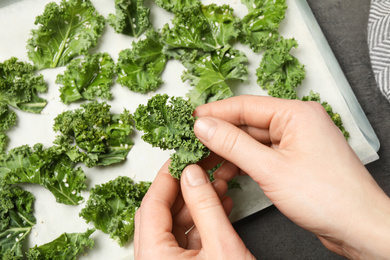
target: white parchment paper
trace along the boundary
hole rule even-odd
[[[330,54],[320,51],[302,16],[296,0],[287,0],[288,8],[285,20],[281,23],[280,32],[285,37],[293,37],[299,42],[299,47],[293,50],[293,54],[306,66],[307,76],[300,89],[300,96],[306,95],[312,90],[321,94],[321,98],[331,104],[335,111],[341,115],[346,128],[351,133],[350,144],[364,164],[379,158],[376,151],[366,140],[353,116],[349,107],[339,89],[335,77],[322,57]],[[84,204],[77,206],[69,206],[56,203],[51,193],[38,185],[23,185],[23,187],[32,192],[36,198],[35,209],[37,223],[27,242],[27,248],[49,242],[64,232],[84,232],[89,226],[78,215]],[[60,102],[58,87],[55,83],[56,76],[63,72],[65,67],[40,71],[44,76],[49,88],[48,94],[40,95],[50,102],[40,115],[30,114],[16,110],[19,119],[17,126],[8,132],[11,141],[8,148],[11,148],[26,144],[33,145],[38,142],[48,146],[52,145],[55,135],[52,129],[54,118],[63,111],[77,108],[79,104],[65,105]],[[50,0],[21,0],[0,9],[0,62],[15,56],[24,61],[28,61],[26,46],[31,30],[37,28],[34,24],[35,17],[43,13],[44,7]],[[152,181],[161,166],[169,157],[170,151],[162,151],[143,142],[140,137],[142,133],[136,132],[134,139],[135,144],[129,154],[126,162],[110,167],[84,168],[88,179],[87,184],[89,188],[113,179],[120,175],[128,176],[137,181]],[[243,189],[230,192],[234,202],[234,208],[230,218],[233,222],[271,205],[259,187],[248,177],[243,177],[239,179]],[[95,247],[79,259],[109,259],[116,260],[133,258],[133,246],[131,242],[122,248],[107,235],[97,230],[91,237],[95,239]],[[180,76],[184,68],[179,62],[171,60],[162,75],[165,83],[155,93],[166,93],[176,96],[184,96],[191,88],[187,82],[183,83]],[[112,107],[112,112],[121,113],[125,107],[133,113],[140,103],[146,103],[150,96],[134,93],[116,83],[112,90],[114,99],[108,102]],[[120,50],[131,47],[133,38],[117,34],[107,25],[95,51],[108,52],[116,62]],[[267,95],[256,83],[255,71],[261,61],[261,54],[255,54],[247,47],[238,44],[236,47],[248,53],[250,73],[249,82],[234,88],[235,95],[246,94]],[[169,23],[173,15],[156,6],[153,1],[144,1],[152,10],[151,19],[155,28],[161,28],[165,23]],[[100,14],[107,17],[109,13],[114,13],[114,0],[91,0]],[[225,0],[223,1],[203,1],[204,5],[213,2],[231,4],[237,16],[242,17],[246,14],[246,7],[237,0]],[[88,200],[88,191],[83,196]]]

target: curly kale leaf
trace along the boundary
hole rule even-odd
[[[94,240],[89,237],[96,229],[89,229],[83,233],[64,233],[54,240],[48,243],[39,246],[35,246],[29,249],[27,253],[27,260],[73,260],[77,259],[77,256],[83,253],[87,248],[91,249],[94,244]]]
[[[100,103],[96,101],[91,102],[82,104],[80,109],[66,111],[56,117],[55,122],[53,127],[54,131],[59,132],[67,139],[75,142],[77,146],[85,151],[88,155],[83,160],[87,167],[92,167],[98,165],[108,165],[120,162],[124,160],[133,145],[133,142],[130,137],[133,130],[134,119],[126,108],[122,114],[111,114],[110,111],[111,106],[104,102]]]
[[[86,189],[85,181],[86,177],[84,171],[79,167],[75,167],[78,160],[81,160],[82,155],[76,157],[67,155],[69,154],[73,155],[77,153],[76,149],[69,146],[54,146],[44,149],[42,144],[37,144],[32,148],[26,145],[15,148],[0,157],[0,175],[7,184],[30,183],[41,185],[50,191],[55,197],[57,202],[70,205],[77,205],[83,201],[83,197],[81,195],[81,191]]]
[[[117,65],[118,77],[117,82],[123,86],[127,86],[130,90],[141,93],[147,93],[145,92],[156,90],[163,82],[160,75],[165,68],[168,58],[163,52],[163,48],[164,46],[161,40],[160,34],[152,29],[147,31],[146,35],[146,39],[137,42],[133,42],[132,49],[126,49],[120,52]]]
[[[280,22],[285,18],[285,11],[287,7],[285,0],[240,0],[248,7],[248,14],[243,19],[242,33],[239,38],[242,43],[247,44],[257,53],[263,49],[271,48],[274,43],[279,40],[280,34],[279,36],[278,30]]]
[[[309,95],[302,98],[302,101],[314,101],[320,103],[324,108],[335,124],[340,130],[343,134],[346,140],[348,140],[350,136],[349,132],[346,130],[343,124],[341,117],[338,113],[333,112],[333,109],[331,105],[324,101],[321,101],[320,95],[319,93],[315,93],[312,91],[310,91]]]
[[[93,100],[98,97],[105,99],[111,99],[111,95],[110,88],[113,83],[114,71],[115,65],[113,60],[108,53],[97,53],[93,55],[86,55],[85,57],[72,60],[67,67],[64,73],[57,76],[56,83],[63,85],[60,89],[61,94],[60,97],[62,101],[66,104],[79,100]]]
[[[155,1],[158,6],[165,9],[166,10],[174,13],[183,12],[190,8],[197,6],[200,6],[201,2],[200,0],[157,0]]]
[[[5,151],[7,144],[8,138],[5,133],[9,129],[16,124],[16,119],[17,117],[15,112],[9,109],[8,105],[4,102],[0,100],[0,153],[2,153]]]
[[[150,19],[149,21],[150,8],[146,8],[144,5],[144,0],[115,0],[115,4],[116,14],[109,14],[108,19],[108,23],[114,28],[117,33],[120,33],[138,38],[143,32],[151,26]]]
[[[38,69],[52,68],[65,65],[76,56],[87,53],[90,48],[96,46],[97,40],[102,33],[105,23],[104,17],[98,14],[90,0],[62,0],[58,6],[54,1],[46,5],[43,14],[36,17],[35,24],[39,25],[38,29],[33,29],[27,46],[29,59],[33,62]]]
[[[232,8],[227,5],[219,6],[215,4],[204,6],[196,6],[187,9],[183,12],[177,13],[172,21],[174,27],[170,29],[168,24],[164,25],[162,32],[163,39],[168,49],[190,49],[188,48],[199,49],[206,51],[210,51],[218,49],[228,44],[239,36],[241,27],[241,20],[234,16]]]
[[[256,72],[258,78],[258,82],[262,88],[267,89],[270,96],[288,99],[297,99],[297,93],[296,89],[302,82],[306,75],[304,67],[297,58],[290,54],[290,50],[298,45],[294,39],[286,39],[282,38],[281,40],[275,43],[273,47],[265,51],[265,52],[259,67]]]
[[[39,93],[44,93],[48,90],[42,74],[38,76],[34,75],[35,67],[27,62],[18,61],[17,57],[13,57],[0,64],[0,101],[4,102],[14,107],[26,112],[36,113],[40,113],[47,104],[46,100],[38,96]]]
[[[23,259],[23,253],[22,246],[25,239],[36,223],[36,220],[33,214],[33,209],[34,197],[30,192],[26,191],[21,188],[16,186],[6,185],[4,183],[0,183],[0,259]]]
[[[80,211],[80,216],[84,218],[87,223],[92,222],[96,229],[100,230],[107,234],[110,234],[110,237],[117,241],[120,246],[124,246],[132,237],[134,230],[134,218],[136,210],[138,209],[144,196],[149,188],[151,183],[147,182],[134,183],[129,177],[120,176],[115,179],[101,185],[97,185],[91,189],[89,198],[85,207]]]
[[[195,119],[192,115],[194,108],[189,102],[180,97],[170,97],[166,94],[161,95],[156,95],[147,101],[147,105],[139,105],[134,114],[134,118],[136,123],[136,128],[144,132],[142,139],[154,147],[158,147],[162,149],[173,149],[176,151],[171,156],[172,161],[169,169],[171,174],[176,178],[180,178],[182,171],[187,165],[198,162],[204,158],[209,154],[209,150],[197,139],[193,131]]]
[[[195,107],[210,102],[227,98],[233,96],[233,93],[227,83],[228,80],[237,80],[246,81],[249,71],[246,63],[248,62],[246,54],[227,45],[223,49],[200,55],[193,54],[191,55],[183,55],[182,60],[183,64],[188,70],[182,74],[182,81],[189,80],[194,87],[188,94],[189,101]]]

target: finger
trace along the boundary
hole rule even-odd
[[[139,208],[136,212],[134,219],[135,226],[134,235],[134,255],[135,259],[137,259],[138,253],[139,244],[139,240],[140,218],[140,210]]]
[[[183,204],[181,208],[173,215],[173,221],[174,225],[177,229],[177,235],[181,230],[183,234],[184,233],[187,232],[194,226],[194,222],[190,213],[188,206],[183,202]],[[213,182],[212,183],[214,189],[216,193],[220,199],[224,197],[228,189],[228,185],[227,185],[226,181],[225,181],[221,179],[218,179]]]
[[[197,119],[194,126],[194,131],[196,135],[201,141],[203,143],[214,152],[230,161],[252,177],[257,182],[261,184],[262,180],[272,174],[272,170],[283,161],[281,157],[282,154],[265,145],[261,144],[244,131],[233,125],[225,121],[216,118],[206,117],[202,117]]]
[[[211,152],[209,156],[208,156],[204,159],[197,163],[200,166],[206,171],[211,170],[218,165],[224,161],[224,158],[212,152]]]
[[[231,181],[234,178],[239,174],[240,170],[238,167],[229,161],[224,161],[222,165],[213,173],[214,179],[221,179],[227,182]]]
[[[202,243],[199,232],[196,226],[193,226],[187,233],[187,241],[188,241],[186,249],[200,250],[202,247]],[[221,202],[227,216],[231,213],[233,206],[233,202],[231,198],[226,196],[221,200]]]
[[[201,239],[203,249],[210,252],[222,252],[231,246],[233,248],[237,247],[237,244],[241,243],[244,248],[243,243],[232,226],[227,216],[224,208],[218,196],[202,168],[196,165],[189,165],[183,172],[181,183],[183,197],[189,209]]]
[[[179,185],[178,180],[172,177],[169,172],[168,167],[171,161],[167,161],[160,170],[145,196],[141,204],[139,222],[139,251],[144,247],[148,247],[162,243],[167,244],[172,243],[175,245],[177,244],[173,236],[169,236],[172,230],[172,221],[171,208],[175,201],[179,190]],[[171,238],[171,240],[167,242],[167,238]]]
[[[269,129],[270,123],[275,115],[280,113],[281,110],[285,110],[287,105],[285,100],[271,97],[258,96],[242,95],[202,105],[196,108],[193,115],[197,117],[202,117],[206,116],[211,117],[215,117],[231,123],[238,126],[244,125],[253,126],[262,129]]]
[[[243,126],[239,126],[239,128],[247,133],[253,138],[261,143],[269,145],[271,143],[271,139],[270,134],[268,129],[261,129],[256,127],[245,125],[241,125]]]

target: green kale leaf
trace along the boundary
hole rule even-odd
[[[324,108],[335,124],[340,130],[343,134],[346,140],[348,140],[350,136],[350,134],[345,128],[342,121],[341,116],[337,113],[333,112],[333,110],[332,106],[328,103],[324,101],[322,103],[319,93],[315,93],[312,91],[309,92],[311,93],[307,96],[302,97],[302,101],[314,101],[320,103]]]
[[[8,105],[4,102],[0,100],[0,153],[3,153],[6,149],[8,138],[5,133],[9,129],[16,124],[16,119],[17,117],[15,112],[9,109]]]
[[[28,56],[38,69],[51,68],[65,65],[76,56],[87,53],[90,48],[96,46],[97,40],[100,36],[105,25],[105,21],[104,17],[98,14],[90,0],[62,0],[58,6],[54,1],[46,5],[43,14],[36,17],[35,24],[39,25],[38,29],[31,30],[31,37],[28,41],[27,50],[28,48]]]
[[[117,33],[120,33],[138,38],[143,32],[151,26],[150,19],[149,21],[150,8],[146,8],[144,5],[144,0],[115,0],[115,4],[116,14],[110,14],[108,17],[108,23],[114,28]]]
[[[130,139],[134,123],[132,116],[126,108],[122,114],[111,114],[110,111],[111,106],[104,102],[100,103],[94,100],[93,102],[85,103],[78,109],[66,111],[60,114],[55,118],[55,122],[53,127],[54,131],[59,132],[64,136],[63,138],[73,141],[76,145],[87,153],[87,158],[81,158],[88,168],[98,165],[108,165],[124,161],[134,142]]]
[[[280,34],[279,36],[278,30],[280,22],[285,18],[285,11],[287,7],[285,0],[240,0],[248,7],[248,14],[243,19],[242,33],[239,38],[241,42],[248,45],[256,52],[258,52],[265,48],[271,48],[274,43],[279,40]]]
[[[188,70],[183,73],[182,77],[182,81],[189,80],[194,87],[188,94],[189,101],[195,107],[206,103],[223,99],[233,96],[233,93],[227,83],[228,80],[236,80],[247,81],[247,77],[249,72],[248,68],[246,64],[248,61],[245,53],[235,49],[228,45],[224,47],[225,48],[201,55],[196,55],[196,53],[189,55],[183,55],[182,60],[183,64]]]
[[[204,51],[210,51],[219,49],[228,44],[239,36],[241,28],[241,20],[234,16],[232,8],[228,5],[218,6],[215,4],[204,6],[196,6],[189,8],[182,12],[176,13],[174,19],[172,20],[173,28],[169,28],[169,24],[165,24],[162,30],[162,36],[167,48],[170,49],[190,49],[200,49]]]
[[[200,0],[157,0],[155,1],[158,6],[165,9],[166,10],[174,13],[183,12],[187,9],[191,8],[195,6],[200,6],[201,2]]]
[[[163,48],[164,46],[161,40],[160,34],[152,29],[147,31],[146,38],[137,42],[133,42],[132,49],[126,49],[120,52],[117,65],[118,77],[117,82],[123,86],[127,86],[130,90],[141,93],[145,93],[151,91],[156,90],[163,82],[160,75],[165,68],[168,58],[163,52]]]
[[[176,152],[171,155],[171,163],[169,169],[172,176],[179,179],[183,170],[186,166],[197,162],[209,155],[209,149],[202,144],[196,137],[193,130],[195,119],[192,115],[194,108],[188,101],[180,97],[170,97],[166,94],[160,95],[158,94],[148,100],[147,105],[139,105],[134,114],[134,118],[136,123],[136,128],[144,132],[142,139],[154,147],[158,147],[164,150],[173,148]]]
[[[48,243],[39,246],[35,246],[29,249],[27,253],[27,259],[30,260],[76,260],[78,255],[82,254],[85,250],[87,248],[91,249],[94,244],[94,240],[89,237],[96,229],[89,229],[83,233],[64,233],[54,240]]]
[[[297,92],[296,88],[301,84],[306,75],[304,67],[294,56],[290,54],[290,50],[298,45],[295,39],[285,39],[283,38],[274,44],[272,48],[266,50],[259,67],[256,72],[258,82],[262,88],[267,89],[270,96],[287,99],[297,99]]]
[[[110,88],[113,83],[114,71],[115,65],[113,60],[108,53],[97,53],[93,55],[87,55],[83,58],[73,59],[69,64],[64,73],[57,76],[56,83],[63,85],[60,89],[61,94],[60,97],[62,101],[66,104],[79,100],[93,100],[98,97],[105,99],[111,99],[111,95]]]
[[[34,197],[30,192],[26,191],[19,187],[11,185],[5,185],[4,183],[0,183],[0,259],[23,259],[23,253],[22,246],[24,241],[36,223],[36,220],[33,214],[33,209]]]
[[[27,145],[17,147],[11,150],[6,154],[0,155],[0,178],[4,179],[5,183],[9,184],[28,183],[38,184],[49,190],[54,196],[57,202],[70,205],[77,205],[84,201],[81,195],[81,191],[86,189],[85,181],[86,177],[84,172],[80,167],[76,168],[77,160],[81,160],[82,154],[75,158],[76,149],[69,146],[54,146],[44,149],[42,144],[35,144],[32,148]],[[68,154],[74,155],[71,158]]]
[[[134,230],[134,218],[136,210],[138,209],[144,196],[149,188],[151,183],[147,182],[134,183],[129,177],[120,176],[115,179],[101,185],[97,185],[91,189],[89,198],[85,207],[80,211],[80,216],[84,218],[87,223],[92,222],[96,229],[100,230],[107,234],[110,234],[111,238],[117,241],[120,246],[124,246],[132,237]]]
[[[34,75],[35,67],[27,62],[18,61],[17,57],[13,57],[0,64],[0,101],[4,102],[14,107],[26,112],[36,113],[40,113],[47,104],[46,100],[38,96],[39,93],[44,93],[48,90],[42,74],[38,76]]]

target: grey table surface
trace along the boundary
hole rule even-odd
[[[380,159],[365,166],[385,192],[390,196],[390,103],[386,100],[377,87],[370,63],[367,41],[367,27],[370,4],[370,0],[307,0],[320,26],[343,70],[350,85],[379,139],[381,146],[378,152]],[[344,259],[339,256],[327,250],[315,236],[309,232],[298,227],[282,214],[275,207],[271,206],[234,224],[237,231],[251,252],[259,259]]]

